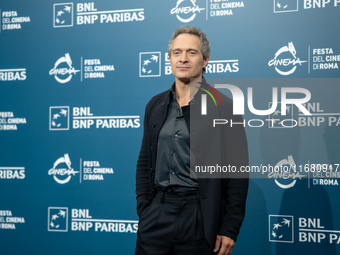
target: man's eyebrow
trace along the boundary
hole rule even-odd
[[[182,50],[187,51],[194,51],[198,52],[198,50],[196,49],[191,48],[185,49],[180,48],[176,48],[171,51],[179,51],[177,50],[184,51]]]

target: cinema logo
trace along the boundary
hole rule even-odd
[[[65,184],[69,182],[72,177],[79,173],[79,171],[74,171],[74,170],[71,166],[71,161],[68,154],[64,154],[64,156],[59,158],[54,162],[53,167],[48,171],[48,175],[52,175],[54,180],[58,183],[61,184]]]
[[[49,71],[49,75],[54,75],[54,77],[58,82],[63,84],[68,82],[72,79],[73,75],[75,75],[81,70],[76,70],[72,65],[72,61],[69,53],[66,53],[65,56],[59,58],[55,63],[53,68]]]
[[[57,159],[54,163],[52,168],[48,171],[48,175],[51,175],[58,184],[64,184],[68,183],[71,179],[73,177],[77,174],[79,174],[79,183],[82,183],[82,181],[103,181],[106,176],[115,174],[113,168],[109,167],[103,167],[99,161],[93,161],[84,160],[80,157],[80,164],[79,171],[75,171],[72,167],[70,158],[68,154],[64,154],[64,156]],[[0,169],[0,178],[1,176],[1,167]]]
[[[294,187],[297,181],[297,179],[301,180],[301,178],[305,178],[307,176],[305,175],[301,175],[297,170],[297,168],[294,160],[292,155],[287,155],[287,159],[283,159],[278,162],[273,169],[273,170],[268,173],[268,178],[274,178],[277,186],[283,189],[288,189]]]
[[[91,232],[89,231],[98,232],[123,233],[129,233],[133,234],[137,233],[138,227],[138,221],[134,220],[126,220],[104,219],[96,219],[91,215],[89,209],[70,209],[71,214],[71,218],[70,222],[71,226],[71,231],[78,232]],[[48,231],[68,232],[69,213],[69,208],[65,207],[48,207]]]
[[[268,66],[274,66],[276,72],[280,74],[280,75],[287,76],[295,72],[298,66],[299,66],[308,61],[301,61],[299,57],[296,56],[296,50],[293,44],[294,43],[289,41],[288,46],[284,46],[279,49],[275,54],[274,58],[268,62]]]
[[[81,82],[85,79],[105,78],[105,75],[109,72],[115,71],[114,65],[110,64],[102,64],[102,61],[98,58],[84,59],[81,56],[80,60],[81,70],[76,70],[72,65],[72,61],[69,53],[66,53],[63,57],[59,58],[54,65],[54,67],[49,72],[50,75],[54,75],[54,77],[58,82],[63,84],[68,82],[72,79],[73,75],[75,75],[80,71],[80,80]]]
[[[205,10],[205,8],[201,8],[196,4],[196,0],[178,0],[175,7],[171,9],[170,13],[172,14],[170,15],[176,15],[177,19],[183,23],[188,23],[194,20],[195,18],[197,13],[201,13],[201,11]]]

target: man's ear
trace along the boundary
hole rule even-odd
[[[209,55],[203,62],[203,67],[206,67],[209,61]]]

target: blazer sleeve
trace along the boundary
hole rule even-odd
[[[229,175],[229,178],[223,179],[223,194],[224,200],[222,204],[222,224],[220,225],[219,234],[222,235],[227,236],[236,241],[240,229],[245,216],[246,201],[249,182],[249,173],[239,173]],[[249,162],[248,149],[246,134],[243,125],[238,124],[232,127],[228,127],[227,134],[225,137],[225,141],[227,161],[231,166],[235,166],[238,171],[241,166],[248,166]],[[243,118],[239,115],[233,115],[232,118],[234,122],[243,123]]]
[[[140,213],[146,205],[147,206],[150,202],[150,196],[151,190],[150,190],[149,167],[149,142],[150,144],[149,135],[149,129],[150,105],[150,102],[146,107],[145,111],[144,120],[144,127],[143,134],[142,143],[137,163],[136,176],[136,184],[137,206],[137,214],[140,215]]]

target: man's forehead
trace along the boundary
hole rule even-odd
[[[190,50],[188,49],[200,50],[200,41],[198,36],[190,34],[179,34],[175,39],[172,46],[172,50],[177,49],[183,49]]]

